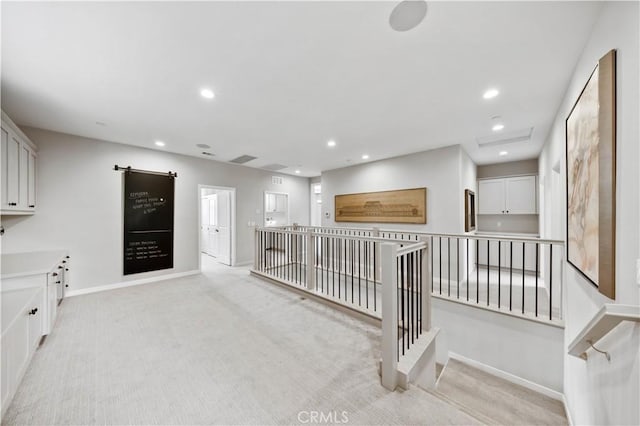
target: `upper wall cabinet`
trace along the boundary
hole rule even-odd
[[[536,176],[519,176],[515,177],[492,179],[485,179],[478,181],[478,214],[537,214],[537,193]]]
[[[1,160],[0,169],[1,194],[0,199],[0,213],[4,215],[31,214],[35,213],[36,203],[36,147],[12,121],[6,114],[2,111],[1,132],[1,149],[0,156]]]

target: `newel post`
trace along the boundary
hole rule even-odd
[[[398,343],[397,304],[398,291],[396,279],[397,275],[397,245],[392,243],[382,243],[381,248],[382,273],[381,277],[382,289],[382,305],[381,309],[382,319],[382,352],[381,381],[383,386],[389,390],[394,390],[397,386]]]
[[[253,269],[258,272],[259,248],[259,232],[257,227],[255,228],[254,229],[254,256]]]
[[[306,255],[306,285],[307,289],[312,291],[315,290],[316,285],[315,282],[315,267],[314,263],[316,246],[315,248],[315,241],[312,229],[309,229],[306,234],[306,244],[307,248]]]
[[[424,236],[420,238],[426,245],[422,253],[421,297],[422,310],[421,317],[422,318],[421,325],[422,331],[427,331],[431,329],[431,296],[432,280],[431,267],[429,259],[432,248],[430,244],[430,238]]]

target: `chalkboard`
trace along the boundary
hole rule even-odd
[[[124,174],[124,238],[123,271],[124,275],[173,268],[174,197],[175,176],[127,171]]]

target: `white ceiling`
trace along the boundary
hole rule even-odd
[[[589,2],[429,2],[426,20],[412,31],[392,31],[387,20],[397,2],[234,2],[14,3],[2,1],[2,108],[19,124],[156,149],[154,139],[166,141],[165,151],[201,156],[196,144],[209,144],[216,160],[227,161],[245,153],[259,158],[246,165],[257,167],[276,162],[289,166],[285,174],[299,168],[304,176],[320,175],[320,171],[360,163],[362,153],[370,154],[370,161],[461,143],[478,164],[537,157],[601,4]],[[531,141],[502,147],[478,148],[474,138],[490,135],[493,115],[502,115],[506,131],[535,127]],[[489,102],[481,97],[486,88],[497,87],[501,94]],[[208,101],[198,95],[205,85],[215,90],[216,98]],[[330,150],[325,143],[333,137],[338,145]],[[503,158],[496,154],[505,148],[510,153]]]

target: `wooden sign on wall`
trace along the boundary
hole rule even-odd
[[[427,188],[410,189],[375,192],[335,195],[335,222],[384,223],[397,223],[426,224],[426,196]]]

